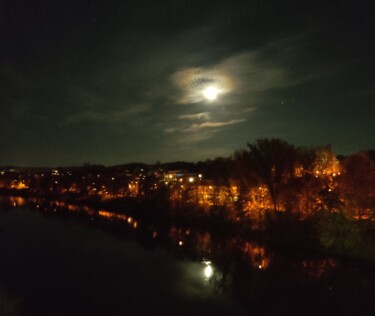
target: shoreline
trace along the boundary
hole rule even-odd
[[[315,236],[308,236],[309,232],[301,233],[301,227],[297,227],[299,231],[290,230],[288,226],[278,225],[278,231],[273,231],[269,229],[252,229],[239,221],[231,221],[222,217],[213,217],[206,214],[202,214],[197,215],[199,208],[194,209],[195,213],[188,213],[193,210],[189,207],[175,208],[172,209],[149,200],[135,199],[137,198],[118,199],[103,201],[97,198],[80,198],[64,195],[40,195],[32,194],[27,190],[22,191],[16,190],[0,189],[0,197],[19,197],[28,200],[36,199],[42,201],[61,203],[74,206],[81,208],[88,207],[97,214],[101,211],[107,211],[114,214],[129,216],[147,225],[159,225],[162,227],[169,227],[172,225],[179,227],[188,227],[200,232],[206,232],[223,237],[230,237],[239,236],[245,240],[264,243],[274,247],[281,248],[291,251],[307,252],[315,254],[330,255],[338,257],[343,260],[356,261],[371,264],[375,264],[375,232],[374,228],[369,230],[369,236],[357,247],[344,251],[333,248],[326,248],[319,244]],[[305,224],[303,220],[299,225]]]

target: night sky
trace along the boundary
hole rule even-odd
[[[246,143],[262,137],[280,137],[295,145],[314,146],[332,144],[336,154],[348,154],[375,147],[375,2],[357,0],[271,1],[167,0],[108,1],[80,0],[0,0],[0,165],[41,166],[81,165],[86,162],[112,165],[136,161],[150,163],[180,160],[193,161],[229,155],[238,149],[245,149]],[[217,89],[216,100],[206,99],[203,93],[207,88]]]

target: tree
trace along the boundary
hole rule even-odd
[[[310,201],[313,189],[315,188],[314,184],[316,183],[316,179],[314,173],[315,164],[317,157],[317,151],[313,148],[298,148],[298,155],[297,159],[301,169],[300,179],[302,183],[301,184],[301,191],[304,191],[305,213],[308,215],[310,214]]]
[[[360,152],[349,157],[343,161],[344,172],[340,178],[341,189],[345,199],[345,203],[348,208],[354,211],[354,215],[358,217],[358,219],[363,219],[365,215],[373,215],[375,207],[375,176],[374,172],[375,168],[375,162],[364,152]],[[366,211],[371,211],[372,214],[366,214]]]
[[[283,140],[276,138],[264,138],[256,140],[254,143],[248,143],[249,152],[248,153],[249,162],[255,173],[266,186],[270,194],[275,211],[279,210],[279,198],[281,186],[287,182],[289,178],[293,176],[297,156],[295,147]]]
[[[314,166],[314,173],[317,180],[315,188],[319,190],[316,195],[316,202],[314,206],[316,211],[325,210],[331,212],[340,212],[342,209],[341,193],[338,186],[338,179],[341,173],[340,163],[335,154],[334,154],[330,145],[316,148],[316,160]]]

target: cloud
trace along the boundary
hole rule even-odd
[[[176,97],[174,101],[178,104],[191,104],[206,101],[202,91],[209,86],[215,86],[220,92],[220,94],[226,94],[233,90],[230,76],[214,68],[209,68],[197,67],[195,68],[185,68],[174,73],[171,77],[173,84],[179,88],[181,93],[180,95]]]
[[[191,114],[187,114],[181,115],[177,118],[179,119],[182,120],[192,120],[207,119],[209,115],[209,112],[202,112],[201,113]]]
[[[190,125],[186,127],[177,127],[179,126],[173,127],[169,127],[164,129],[164,132],[168,133],[181,132],[196,132],[200,131],[204,129],[218,128],[241,123],[246,121],[246,119],[232,119],[234,120],[224,121],[208,122],[199,123],[195,123]]]
[[[223,59],[215,65],[208,67],[192,67],[179,70],[172,74],[171,79],[174,85],[179,88],[180,94],[176,97],[175,102],[179,104],[191,104],[205,101],[202,91],[208,86],[214,86],[220,91],[220,95],[235,94],[262,93],[272,89],[288,86],[291,82],[286,69],[277,63],[270,60],[265,60],[262,49],[255,51],[248,51],[230,56]]]
[[[167,133],[172,133],[176,131],[177,130],[179,129],[175,128],[166,128],[163,130]]]
[[[246,121],[245,119],[234,119],[236,120],[232,120],[224,122],[206,122],[198,124],[193,124],[186,128],[181,129],[182,131],[187,132],[192,132],[200,130],[204,128],[214,128],[237,124]]]
[[[84,111],[82,112],[76,113],[69,116],[64,119],[61,123],[61,125],[79,124],[86,121],[95,122],[101,122],[106,120],[105,114],[91,111]]]
[[[208,132],[199,133],[195,133],[185,136],[178,138],[177,143],[184,144],[189,144],[198,143],[211,139],[216,131],[206,131]]]
[[[69,115],[63,119],[60,125],[62,126],[78,124],[85,122],[110,122],[114,123],[119,122],[125,122],[129,120],[140,116],[149,110],[151,108],[147,105],[138,105],[134,106],[120,110],[112,110],[107,112],[91,111],[83,111]]]
[[[287,71],[280,65],[272,61],[264,60],[262,50],[257,51],[250,51],[240,54],[232,56],[222,61],[217,67],[220,72],[230,74],[234,83],[236,89],[240,92],[246,91],[251,92],[262,92],[276,88],[283,87],[289,82]]]
[[[240,113],[244,114],[245,113],[249,113],[254,111],[258,108],[254,107],[251,107],[247,108],[241,111]]]

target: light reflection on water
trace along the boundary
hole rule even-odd
[[[363,271],[354,265],[344,263],[332,257],[290,253],[268,248],[261,244],[236,237],[220,237],[186,227],[151,225],[143,224],[141,220],[124,214],[118,214],[104,210],[95,211],[87,207],[80,207],[55,201],[25,200],[21,198],[4,199],[0,220],[0,250],[3,256],[0,260],[0,287],[6,288],[8,297],[15,297],[22,307],[32,311],[24,315],[63,315],[72,310],[88,312],[92,315],[117,315],[120,310],[131,314],[148,313],[153,305],[152,314],[189,314],[241,315],[250,312],[266,315],[287,313],[291,315],[303,312],[308,315],[354,310],[365,315],[372,301],[369,297],[374,290],[373,269]],[[267,303],[271,296],[273,304]],[[325,309],[319,310],[321,304]]]
[[[204,275],[208,281],[211,278],[214,272],[214,270],[212,266],[212,263],[209,261],[203,261],[204,265],[205,263],[204,271]]]

